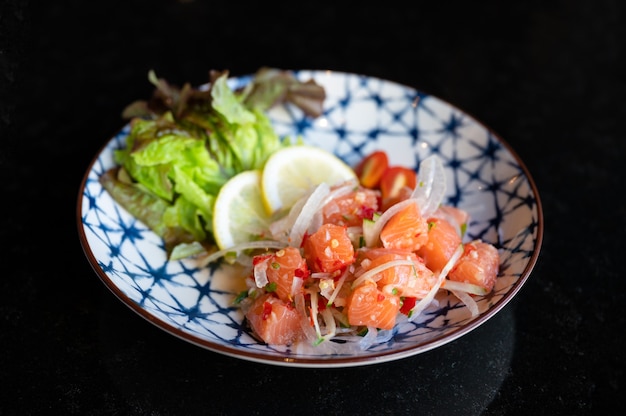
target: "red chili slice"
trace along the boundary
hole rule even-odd
[[[263,305],[262,320],[267,320],[271,314],[272,312],[272,305],[271,303],[266,301]]]
[[[414,297],[405,297],[404,299],[403,297],[402,305],[400,309],[400,312],[406,315],[411,311],[416,304],[416,300],[418,300]]]

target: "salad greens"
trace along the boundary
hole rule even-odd
[[[148,75],[149,80],[156,88],[149,101],[138,100],[126,107],[122,113],[123,117],[130,120],[130,132],[126,139],[126,147],[115,152],[116,166],[101,175],[100,182],[116,201],[163,239],[169,259],[178,259],[215,250],[212,232],[213,205],[221,186],[233,176],[243,171],[262,168],[268,157],[278,149],[296,143],[288,137],[280,138],[274,130],[266,113],[272,106],[282,103],[290,103],[298,107],[309,117],[321,116],[325,90],[312,80],[304,82],[297,80],[291,72],[270,68],[261,68],[246,86],[237,90],[230,89],[228,82],[228,71],[209,71],[209,84],[199,89],[187,84],[179,88],[156,76],[152,70]]]

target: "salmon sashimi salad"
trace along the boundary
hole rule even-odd
[[[457,296],[475,316],[480,313],[474,296],[489,294],[499,273],[499,253],[495,246],[483,241],[466,241],[467,211],[443,204],[446,184],[443,165],[435,155],[420,161],[419,172],[400,166],[390,166],[386,152],[374,151],[352,169],[330,153],[301,148],[302,138],[278,137],[266,112],[277,104],[291,104],[313,119],[323,113],[324,88],[312,80],[300,81],[292,73],[272,68],[261,68],[245,88],[230,89],[227,71],[211,71],[207,88],[177,87],[151,72],[148,79],[156,86],[152,99],[136,101],[124,109],[124,117],[131,120],[125,146],[115,152],[116,165],[98,178],[113,199],[163,239],[169,261],[197,257],[201,268],[218,260],[241,264],[247,289],[235,300],[253,334],[268,345],[311,345],[332,350],[343,344],[365,349],[390,337],[398,324],[417,319],[442,290]],[[320,162],[339,168],[337,173],[350,179],[330,180],[305,188],[303,193],[283,207],[280,189],[294,176],[291,168],[303,171],[301,163],[308,162],[308,179],[322,177]],[[259,175],[272,179],[278,195],[264,214],[255,180]],[[292,161],[281,177],[267,172],[268,161],[287,148],[296,150],[283,160]]]
[[[291,345],[302,343],[335,350],[345,344],[356,345],[363,349],[391,338],[395,325],[416,319],[435,300],[438,292],[447,291],[458,297],[476,317],[479,313],[475,295],[487,295],[493,288],[498,275],[500,262],[498,249],[492,244],[479,240],[465,241],[469,214],[461,209],[442,204],[445,191],[445,173],[441,162],[435,155],[422,160],[419,171],[389,166],[384,152],[377,150],[355,167],[355,179],[335,184],[320,183],[297,201],[285,215],[271,223],[268,236],[209,256],[205,261],[209,263],[236,251],[236,261],[248,264],[245,277],[247,289],[236,300],[253,334],[266,344]]]

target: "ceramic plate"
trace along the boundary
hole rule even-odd
[[[242,279],[232,276],[237,272],[227,266],[201,267],[193,260],[167,262],[162,240],[115,203],[99,183],[98,177],[113,165],[113,150],[124,146],[128,125],[108,142],[94,159],[84,177],[79,194],[77,213],[80,239],[88,260],[104,284],[126,305],[153,324],[173,335],[208,350],[247,360],[278,365],[302,367],[344,367],[380,363],[412,356],[446,344],[473,330],[500,311],[518,292],[529,276],[539,254],[543,231],[543,220],[539,195],[529,172],[510,146],[484,125],[463,111],[436,97],[397,83],[357,74],[328,71],[296,71],[301,80],[312,78],[324,87],[327,94],[324,115],[312,121],[293,107],[278,107],[269,112],[278,134],[294,137],[301,134],[305,141],[333,152],[352,166],[374,149],[385,149],[392,164],[418,168],[421,160],[436,153],[445,165],[448,191],[444,202],[467,210],[471,217],[467,238],[480,238],[496,245],[502,254],[500,272],[492,294],[477,298],[480,314],[476,317],[456,298],[441,291],[435,303],[418,319],[397,326],[390,340],[353,354],[331,354],[320,349],[269,346],[255,340],[244,326],[241,312],[231,302],[242,287]],[[231,87],[237,87],[249,82],[250,77],[231,78]]]

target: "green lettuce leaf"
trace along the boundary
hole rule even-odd
[[[212,223],[214,202],[221,187],[231,177],[246,170],[261,169],[269,156],[278,149],[301,141],[278,137],[265,111],[277,104],[289,101],[311,116],[319,115],[325,95],[323,88],[311,81],[298,82],[291,72],[262,68],[245,88],[235,91],[228,86],[228,71],[210,71],[210,84],[201,88],[192,88],[188,83],[179,88],[156,76],[153,70],[149,72],[148,79],[156,87],[149,101],[135,101],[123,110],[123,117],[130,119],[130,131],[124,148],[116,151],[114,155],[117,166],[101,176],[100,181],[116,201],[165,240],[165,244],[170,260],[213,250]]]

